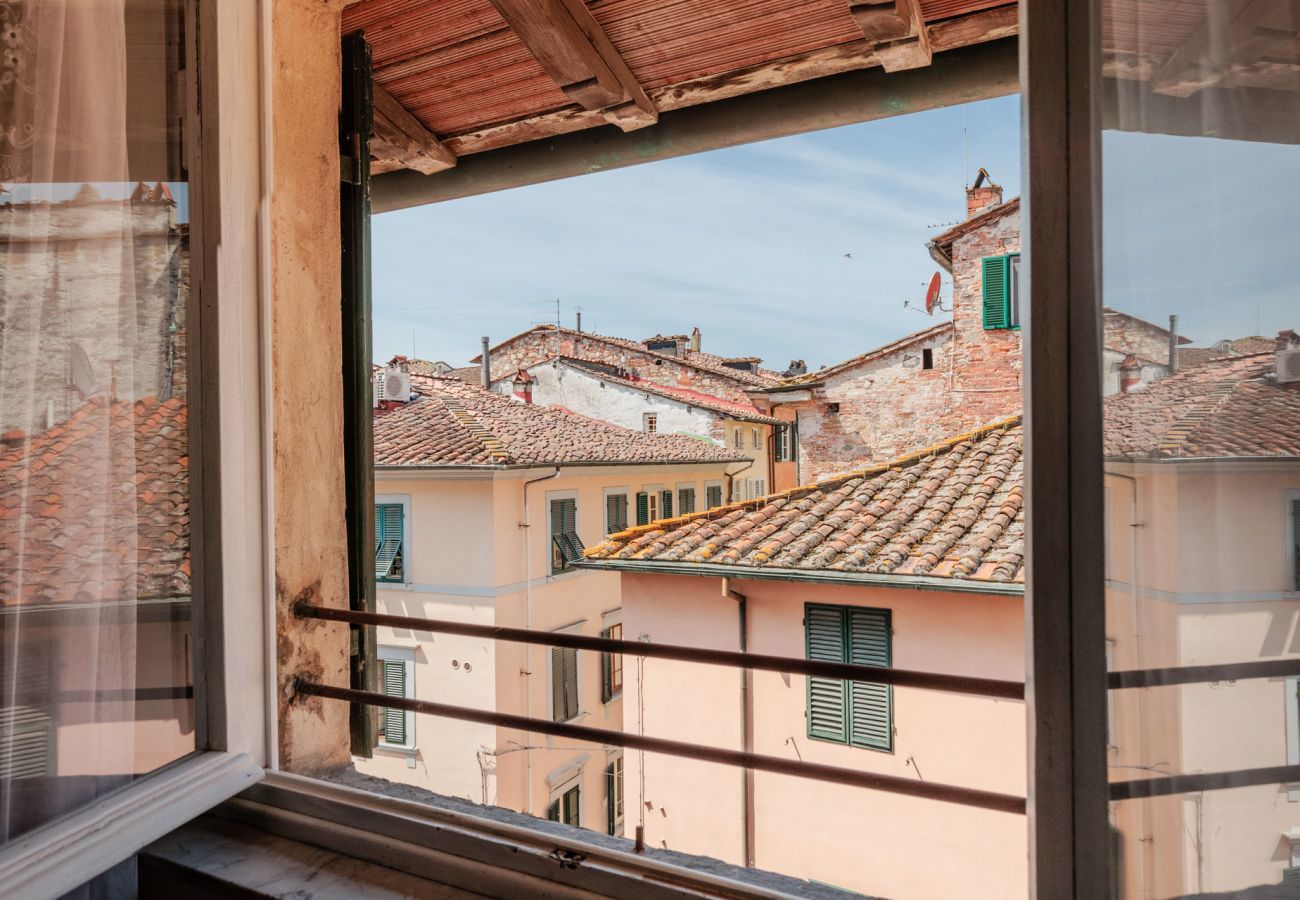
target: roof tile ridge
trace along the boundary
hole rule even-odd
[[[1185,407],[1185,412],[1179,416],[1173,425],[1166,429],[1157,446],[1158,451],[1172,455],[1177,455],[1196,429],[1217,413],[1242,382],[1238,381],[1218,381],[1202,397]]]
[[[445,397],[436,398],[468,432],[474,438],[480,442],[486,453],[495,460],[503,462],[515,462],[505,444],[488,428],[480,422],[466,407],[461,399]]]

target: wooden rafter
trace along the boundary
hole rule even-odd
[[[657,109],[586,7],[584,0],[491,0],[495,7],[546,72],[569,98],[589,112],[599,111],[605,119],[628,132],[657,122]]]
[[[924,21],[919,0],[848,0],[850,11],[869,42],[873,44],[875,54],[883,68],[890,72],[927,66],[931,63],[933,52],[929,32]]]
[[[1295,30],[1295,23],[1300,15],[1300,3],[1295,0],[1233,0],[1219,7],[1211,7],[1207,17],[1151,76],[1153,92],[1178,97],[1188,97],[1225,79],[1269,61],[1274,66],[1280,65],[1296,66],[1300,41]]]
[[[429,175],[456,166],[456,155],[380,85],[376,83],[373,87],[374,134],[370,142],[372,174],[408,167]]]

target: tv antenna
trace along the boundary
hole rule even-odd
[[[933,317],[935,311],[950,312],[952,307],[944,307],[940,294],[942,281],[940,272],[936,271],[932,276],[925,291],[924,301],[919,305],[915,304],[911,301],[905,300],[903,304],[904,308],[911,309]]]

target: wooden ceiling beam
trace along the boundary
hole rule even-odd
[[[370,142],[371,172],[376,173],[403,168],[410,168],[425,174],[432,174],[455,166],[458,157],[380,85],[373,84],[374,134]]]
[[[605,119],[628,132],[657,122],[658,111],[582,0],[490,0],[545,71],[568,97],[587,111],[600,111]]]
[[[1275,58],[1280,37],[1296,45],[1295,23],[1300,15],[1300,0],[1231,0],[1221,6],[1210,6],[1206,18],[1151,76],[1154,92],[1169,96],[1186,98],[1207,87],[1215,86],[1237,74],[1279,61]]]
[[[887,73],[931,65],[933,52],[930,37],[920,6],[920,0],[848,0],[849,9],[868,41],[872,43],[875,55]]]

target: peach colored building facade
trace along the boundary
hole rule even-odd
[[[875,895],[924,898],[1026,896],[1027,830],[1023,816],[757,771],[754,798],[754,861],[761,868]],[[1023,796],[1026,788],[1025,709],[1023,702],[901,688],[894,688],[894,745],[890,753],[808,738],[806,678],[770,672],[754,672],[754,750],[758,753]],[[893,666],[906,669],[1020,681],[1024,676],[1022,596],[1017,585],[993,592],[922,590],[863,584],[825,584],[734,578],[725,583],[747,597],[750,652],[804,658],[804,603],[888,609],[893,621]],[[643,810],[646,844],[743,863],[744,805],[742,773],[715,764],[629,752],[627,770],[630,834]],[[740,673],[732,669],[655,659],[626,662],[630,694],[643,699],[624,708],[626,729],[732,749],[741,749]],[[623,622],[628,639],[738,650],[737,601],[724,595],[722,578],[623,573]]]

